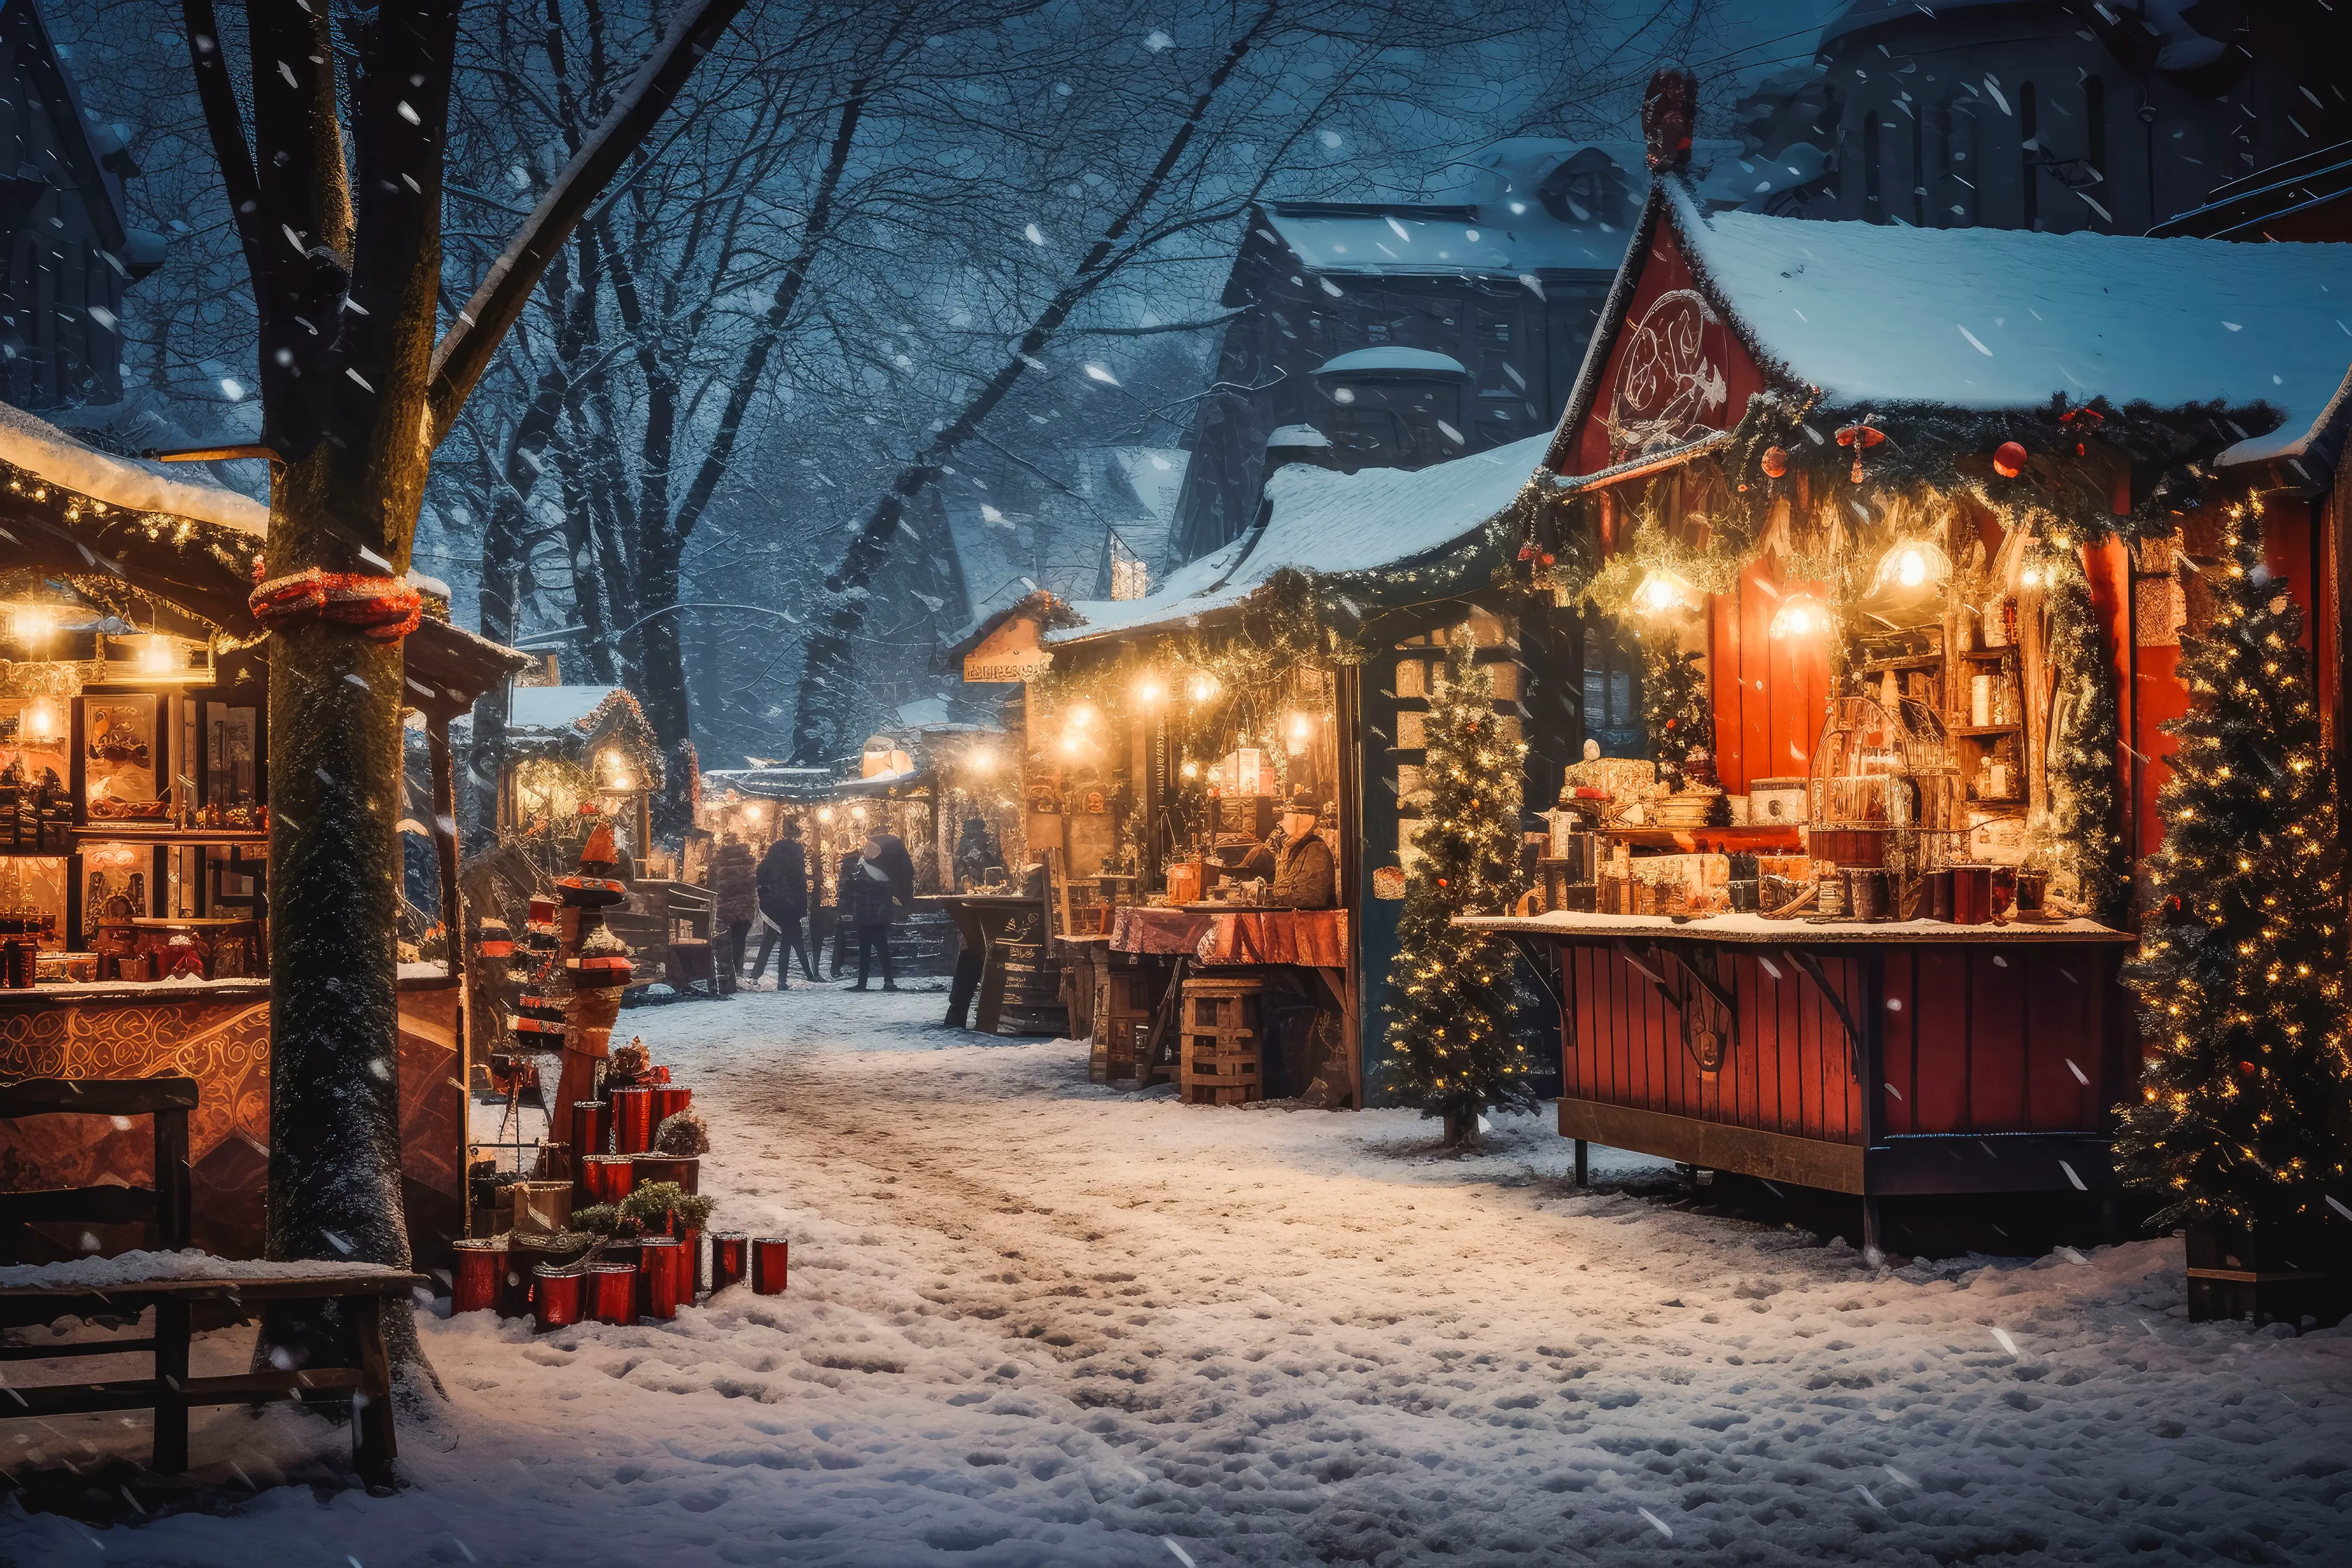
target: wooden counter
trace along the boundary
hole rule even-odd
[[[92,1079],[183,1076],[197,1080],[200,1098],[189,1127],[194,1243],[221,1257],[259,1257],[266,1240],[264,1197],[269,1135],[269,981],[251,979],[50,984],[0,992],[0,1082],[33,1078]],[[465,1215],[465,1116],[460,985],[436,965],[407,964],[399,977],[403,1186],[413,1249],[421,1267],[445,1267]],[[0,1122],[0,1189],[29,1191],[118,1182],[144,1186],[152,1181],[152,1135],[142,1120],[118,1129],[107,1117],[60,1115]]]
[[[2110,1189],[2110,1110],[2137,1080],[2137,1044],[2116,973],[2134,937],[2082,920],[2045,925],[1771,921],[1749,913],[1677,922],[1664,917],[1557,914],[1528,918],[1465,918],[1464,926],[1507,936],[1526,952],[1561,1009],[1564,1088],[1559,1115],[1562,1135],[1718,1169],[1858,1194],[1865,1199],[1865,1244],[1875,1245],[1882,1195]]]

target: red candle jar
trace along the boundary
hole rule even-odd
[[[575,1159],[605,1152],[605,1135],[608,1126],[604,1104],[596,1100],[573,1101],[571,1144]]]
[[[626,1326],[637,1321],[637,1268],[631,1263],[599,1262],[586,1266],[584,1273],[586,1311],[599,1323]]]
[[[703,1289],[703,1232],[697,1227],[679,1227],[677,1233],[685,1258],[678,1305],[693,1304]]]
[[[787,1281],[788,1243],[783,1238],[758,1238],[751,1242],[751,1279],[755,1293],[766,1295],[780,1294],[785,1292]]]
[[[693,1093],[689,1088],[661,1082],[652,1088],[652,1121],[656,1131],[668,1117],[688,1110]]]
[[[452,1281],[453,1314],[489,1309],[497,1306],[505,1268],[507,1243],[503,1237],[461,1239],[455,1242],[456,1268]]]
[[[576,1266],[555,1267],[542,1264],[535,1269],[532,1283],[532,1305],[536,1330],[541,1332],[582,1321],[585,1293],[585,1272]]]
[[[638,1267],[640,1283],[639,1315],[645,1319],[666,1320],[672,1318],[683,1296],[690,1301],[690,1292],[680,1289],[686,1259],[683,1245],[673,1237],[647,1237],[642,1244]]]
[[[652,1110],[653,1089],[641,1087],[614,1089],[610,1095],[614,1153],[630,1154],[646,1152],[650,1145],[653,1128]]]
[[[710,1289],[715,1294],[743,1279],[746,1275],[749,1241],[746,1233],[712,1233],[710,1239]]]
[[[635,1185],[635,1167],[631,1157],[625,1154],[591,1155],[581,1163],[582,1185],[595,1203],[617,1205],[630,1194]]]

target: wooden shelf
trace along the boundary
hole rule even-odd
[[[2014,647],[1990,649],[1963,650],[1957,657],[1965,660],[1993,662],[2004,662],[2009,655],[2015,651]]]
[[[1950,727],[1947,732],[1951,736],[1973,738],[2021,733],[2024,728],[2021,723],[2004,725]]]
[[[1944,663],[1944,656],[1940,654],[1927,654],[1866,662],[1860,667],[1861,673],[1878,674],[1902,670],[1937,668]]]
[[[189,828],[165,828],[91,825],[74,827],[73,833],[77,842],[103,842],[163,846],[220,845],[228,846],[268,845],[269,833],[262,829]]]

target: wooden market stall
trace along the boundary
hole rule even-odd
[[[1006,709],[1019,747],[1030,856],[1048,868],[1045,924],[1070,976],[1071,1034],[1094,1039],[1098,1073],[1113,1082],[1186,1077],[1186,1052],[1229,1052],[1237,1032],[1262,1037],[1247,1097],[1298,1096],[1337,1106],[1378,1102],[1384,1028],[1379,994],[1395,952],[1398,912],[1425,801],[1423,725],[1453,642],[1467,638],[1492,678],[1503,731],[1529,743],[1528,778],[1542,785],[1626,701],[1619,637],[1608,623],[1532,590],[1511,571],[1544,442],[1539,438],[1413,472],[1286,467],[1272,475],[1258,523],[1234,545],[1181,569],[1145,598],[1067,605],[1034,595],[972,628],[957,645],[968,683],[1020,686]],[[1311,835],[1328,855],[1328,887],[1302,894],[1290,864]],[[1232,1099],[1194,1073],[1202,1098]],[[1528,714],[1560,715],[1559,725],[1531,726]],[[1228,1008],[1223,984],[1247,982]]]
[[[269,1103],[268,852],[267,646],[245,603],[268,512],[247,498],[105,458],[11,410],[0,411],[0,517],[10,541],[0,560],[0,1079],[188,1078],[198,1087],[188,1136],[195,1245],[232,1257],[261,1252]],[[404,1190],[419,1260],[439,1259],[464,1227],[466,1156],[464,994],[459,953],[449,944],[399,971]],[[429,580],[415,578],[428,611],[404,643],[406,700],[426,731],[442,909],[457,908],[454,774],[447,723],[528,658],[451,626]],[[0,1123],[0,1186],[16,1194],[115,1182],[143,1185],[154,1154],[147,1129],[101,1116],[55,1115]],[[79,1250],[79,1237],[25,1227],[23,1204],[0,1205],[0,1247],[26,1257]],[[134,1228],[100,1237],[110,1247],[138,1244]]]
[[[2342,247],[1905,229],[1705,212],[1677,177],[1655,188],[1557,437],[1536,539],[1560,561],[1553,588],[1638,623],[1654,680],[1695,670],[1680,784],[1604,760],[1561,770],[1541,914],[1473,921],[1519,941],[1556,986],[1565,1041],[1561,1132],[1693,1163],[1862,1194],[1873,1245],[1885,1194],[2109,1190],[2110,1109],[2138,1081],[2138,1046],[2116,967],[2131,942],[2137,879],[2163,837],[2156,801],[2186,693],[2171,675],[2182,630],[2203,626],[2226,511],[2254,498],[2278,581],[2305,606],[2331,746],[2342,749],[2338,516],[2333,466],[2347,353],[2329,333],[2352,271]]]

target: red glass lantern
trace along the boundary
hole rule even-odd
[[[744,1232],[712,1233],[710,1239],[710,1290],[715,1294],[740,1281],[746,1277],[749,1239]]]
[[[452,1314],[491,1309],[499,1304],[500,1287],[505,1271],[507,1242],[503,1237],[459,1239],[453,1244],[457,1265],[452,1281]]]
[[[581,1163],[582,1185],[593,1203],[617,1205],[628,1196],[635,1188],[635,1163],[627,1154],[591,1155]]]
[[[585,1274],[580,1267],[540,1265],[535,1270],[532,1284],[532,1305],[536,1331],[543,1331],[581,1322],[585,1299]]]
[[[639,1291],[638,1312],[642,1319],[667,1320],[673,1317],[683,1295],[690,1302],[690,1292],[682,1290],[681,1280],[685,1267],[685,1254],[680,1240],[670,1236],[646,1237],[641,1246],[638,1265]]]
[[[605,1135],[608,1124],[603,1101],[581,1100],[572,1104],[572,1145],[576,1159],[605,1152]]]
[[[652,1129],[652,1089],[648,1088],[621,1088],[611,1090],[611,1110],[614,1153],[630,1154],[646,1152],[650,1146]]]
[[[751,1279],[756,1294],[773,1295],[784,1293],[787,1284],[788,1244],[783,1238],[757,1238],[751,1243]]]
[[[638,1274],[634,1263],[598,1262],[585,1266],[585,1305],[588,1314],[600,1323],[626,1326],[637,1321]]]

